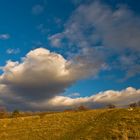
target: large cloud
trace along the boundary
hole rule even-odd
[[[34,110],[59,110],[70,109],[83,105],[90,108],[100,108],[105,107],[109,104],[113,104],[117,106],[115,107],[128,107],[129,104],[140,101],[140,89],[136,89],[132,87],[130,87],[126,88],[126,89],[118,91],[113,90],[109,90],[97,93],[93,95],[86,97],[79,97],[75,98],[64,96],[56,96],[48,100],[41,101],[38,103],[33,101],[31,102],[23,102],[23,99],[22,102],[18,102],[20,107],[22,108],[24,105],[24,109],[29,109],[29,108]],[[12,106],[15,107],[17,106]],[[14,104],[14,101],[13,102]],[[16,102],[17,104],[17,101]]]
[[[87,97],[72,98],[63,96],[57,96],[49,100],[48,104],[53,107],[64,109],[65,108],[70,108],[81,105],[85,105],[89,107],[94,108],[104,107],[108,104],[114,104],[118,107],[123,107],[132,103],[136,102],[140,100],[140,89],[136,90],[135,88],[129,87],[125,89],[120,91],[110,90],[109,90],[102,92],[98,93],[95,95],[94,95]]]
[[[80,54],[74,57],[73,60],[66,60],[62,55],[55,53],[53,53],[46,49],[42,48],[38,48],[29,52],[22,60],[21,62],[14,62],[9,60],[5,66],[3,68],[3,73],[0,77],[0,95],[1,99],[3,99],[8,103],[13,102],[12,104],[16,102],[27,103],[45,101],[59,94],[64,92],[64,90],[76,81],[80,79],[82,79],[91,75],[95,75],[104,65],[100,59],[97,61],[91,60],[90,56],[86,56],[86,53],[82,54]]]
[[[108,68],[106,64],[106,59],[111,65],[109,66],[125,70],[127,78],[134,76],[139,73],[140,69],[140,46],[139,48],[140,40],[140,17],[136,15],[128,8],[124,6],[120,6],[113,11],[109,6],[97,1],[94,2],[89,0],[88,4],[81,4],[73,13],[65,25],[64,31],[49,37],[50,42],[53,46],[60,47],[66,44],[70,55],[70,59],[66,59],[60,54],[50,52],[48,49],[41,48],[30,51],[20,62],[7,61],[7,64],[3,68],[3,74],[0,75],[0,103],[11,108],[16,108],[18,103],[19,108],[27,109],[32,108],[41,109],[57,107],[60,108],[68,107],[73,105],[86,104],[90,106],[97,105],[103,105],[110,102],[114,103],[121,104],[126,100],[126,103],[137,100],[139,96],[139,90],[131,88],[121,91],[108,91],[89,97],[73,99],[69,97],[65,97],[58,95],[64,92],[66,88],[70,86],[79,79],[82,79],[92,75],[96,75],[100,70]],[[116,58],[117,53],[117,59],[112,59],[112,56]],[[72,53],[76,51],[76,55]]]
[[[88,71],[88,64],[91,65],[88,61],[88,59],[85,61],[82,60],[82,58],[77,58],[77,65],[71,60],[66,60],[60,55],[56,53],[52,53],[48,50],[43,48],[39,48],[29,52],[21,62],[16,62],[8,61],[6,65],[3,68],[4,72],[0,77],[0,104],[6,106],[8,109],[19,108],[23,110],[57,110],[75,107],[73,106],[85,105],[92,108],[96,108],[105,106],[110,103],[114,104],[119,107],[126,105],[130,103],[138,101],[140,97],[140,89],[137,90],[131,87],[129,87],[124,90],[118,91],[110,90],[98,93],[94,95],[87,97],[81,97],[75,98],[58,95],[61,93],[69,86],[75,82],[75,81],[90,75],[96,74],[98,69],[101,68],[102,63],[97,64],[98,63],[92,63],[92,71],[90,66]],[[93,70],[95,67],[95,71]],[[100,64],[100,68],[99,65]]]
[[[95,47],[98,42],[99,41],[103,41],[102,42],[105,47],[112,47],[118,49],[123,49],[128,48],[134,51],[140,51],[140,46],[139,48],[140,40],[140,17],[135,15],[130,9],[125,6],[121,6],[113,10],[107,5],[100,2],[95,1],[87,4],[82,4],[75,10],[65,26],[65,28],[64,32],[53,35],[50,39],[51,41],[55,41],[55,39],[60,39],[65,38],[69,39],[72,43],[76,43],[77,46],[82,46],[82,47],[86,45],[93,46]]]
[[[65,30],[60,33],[55,34],[48,38],[53,46],[60,46],[65,45],[65,42],[62,40],[67,40],[66,44],[67,48],[69,43],[70,49],[74,46],[76,46],[81,49],[86,48],[96,48],[103,52],[106,59],[108,61],[111,63],[111,67],[116,68],[118,68],[126,71],[126,78],[128,78],[134,76],[139,73],[140,65],[139,61],[140,57],[139,52],[140,54],[140,19],[139,15],[137,15],[130,9],[125,5],[121,5],[113,9],[108,5],[98,1],[92,1],[85,4],[81,4],[73,13],[65,25]],[[128,60],[132,59],[133,63],[133,65],[131,62],[131,66],[125,65],[125,63],[122,58],[122,57]],[[113,57],[115,59],[112,59],[112,55]]]

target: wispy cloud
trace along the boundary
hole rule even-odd
[[[12,49],[14,48],[10,48],[6,50],[6,53],[9,54],[16,54],[20,53],[20,49],[18,48],[14,49],[16,48]]]
[[[127,73],[126,76],[127,78],[133,76],[134,76],[139,73],[139,71],[140,63],[137,61],[133,61],[132,69],[130,72],[130,65],[128,68],[123,62],[120,58],[125,55],[128,59],[136,57],[135,60],[139,60],[140,58],[140,54],[139,56],[140,50],[140,17],[137,15],[127,7],[123,5],[121,5],[115,9],[113,11],[110,7],[110,6],[100,1],[89,1],[89,3],[85,4],[81,4],[73,13],[65,25],[65,29],[61,32],[53,35],[49,38],[51,45],[55,47],[64,47],[71,48],[67,51],[71,52],[72,48],[77,48],[77,50],[79,50],[87,48],[95,48],[103,52],[104,55],[106,59],[104,59],[104,60],[109,62],[112,69],[113,68],[117,68],[123,70]],[[111,58],[113,55],[117,56],[116,60]],[[63,40],[66,40],[66,45],[65,43]],[[135,68],[138,70],[134,70]],[[102,48],[99,47],[102,46]],[[98,52],[97,55],[98,57]]]
[[[10,35],[8,34],[0,34],[0,39],[2,40],[6,40],[10,38]]]
[[[53,35],[48,38],[50,42],[51,45],[55,47],[59,47],[58,48],[63,46],[62,41],[63,40],[61,40],[63,35],[60,33]]]
[[[79,97],[80,95],[80,93],[77,92],[67,95],[69,97]]]
[[[32,14],[37,15],[38,15],[42,14],[44,10],[44,6],[39,4],[35,5],[32,7]]]

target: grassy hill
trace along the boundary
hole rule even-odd
[[[140,140],[140,109],[135,109],[131,110],[125,109],[104,109],[100,110],[95,110],[76,112],[66,112],[49,114],[42,116],[35,116],[23,117],[7,119],[1,119],[0,122],[0,140],[130,140]]]

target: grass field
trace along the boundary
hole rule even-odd
[[[100,110],[93,110],[77,112],[67,112],[48,114],[41,116],[36,116],[22,117],[7,119],[1,119],[0,122],[0,140],[140,140],[140,109],[135,109],[131,110],[125,109],[102,109]]]

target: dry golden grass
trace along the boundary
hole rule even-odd
[[[0,140],[140,140],[140,109],[129,110],[127,109],[102,109],[100,110],[94,110],[75,112],[67,112],[48,114],[42,116],[36,115],[37,116],[22,117],[5,119],[1,119],[0,122]]]

